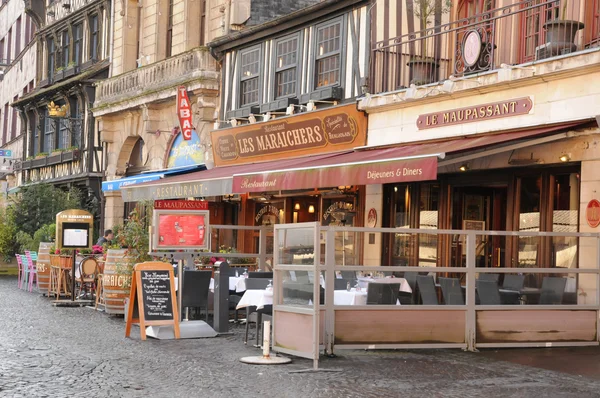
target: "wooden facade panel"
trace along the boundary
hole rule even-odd
[[[300,314],[280,311],[277,311],[275,315],[275,330],[273,346],[276,347],[308,353],[312,352],[313,330],[313,320],[311,315]]]
[[[413,343],[417,344],[432,343],[465,343],[465,333],[466,311],[419,311],[355,310],[336,310],[335,315],[335,344],[402,344]]]
[[[537,311],[477,311],[477,343],[532,342],[589,341],[596,340],[597,315],[596,311],[541,310]]]

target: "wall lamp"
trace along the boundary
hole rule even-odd
[[[314,205],[309,205],[308,209],[308,213],[312,213],[311,214],[315,213],[315,209]]]
[[[559,159],[562,162],[567,162],[571,160],[570,154],[564,154],[560,156]]]
[[[297,211],[300,210],[300,203],[297,202],[296,204],[295,202],[294,209],[295,210]]]
[[[464,172],[468,170],[469,170],[469,168],[468,164],[465,163],[465,164],[460,165],[459,170],[459,171]]]

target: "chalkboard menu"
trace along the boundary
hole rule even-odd
[[[143,299],[144,317],[146,321],[173,319],[173,305],[169,271],[141,271],[141,286]]]
[[[173,268],[171,264],[160,262],[146,262],[135,265],[130,293],[129,306],[127,313],[126,331],[125,336],[129,337],[132,324],[139,324],[142,341],[146,339],[145,326],[162,325],[173,325],[175,338],[179,339],[179,318],[175,293],[175,288],[173,272]]]

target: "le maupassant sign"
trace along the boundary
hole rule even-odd
[[[528,96],[523,98],[513,99],[494,103],[490,103],[457,109],[437,112],[420,115],[417,120],[417,128],[420,130],[460,124],[479,122],[494,119],[522,115],[527,114],[533,109],[533,102]]]
[[[212,131],[211,138],[216,166],[249,163],[258,160],[263,161],[346,150],[366,145],[366,118],[364,114],[356,109],[356,104],[350,104],[278,119],[269,122],[246,125],[241,127]]]

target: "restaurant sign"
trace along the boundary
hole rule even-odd
[[[201,200],[156,200],[154,203],[154,209],[167,210],[208,210],[208,202]]]
[[[596,200],[597,199],[592,199],[588,204],[586,208],[586,220],[588,224],[591,228],[597,228],[600,224],[600,201]]]
[[[402,159],[369,163],[358,163],[328,167],[300,169],[238,175],[233,176],[233,191],[238,193],[251,192],[261,192],[275,190],[282,190],[305,189],[317,187],[331,187],[343,185],[363,185],[432,180],[437,179],[437,157],[431,156],[418,158]]]
[[[529,96],[523,98],[513,99],[504,101],[479,105],[457,109],[437,112],[420,115],[417,120],[417,129],[422,130],[459,124],[485,121],[500,118],[522,115],[530,113],[533,108],[533,101]]]
[[[311,155],[350,149],[366,145],[366,118],[364,114],[356,109],[356,104],[329,108],[321,111],[309,112],[268,122],[245,125],[241,127],[212,131],[211,138],[216,166],[249,163],[258,160],[262,161],[278,159],[291,156]]]

